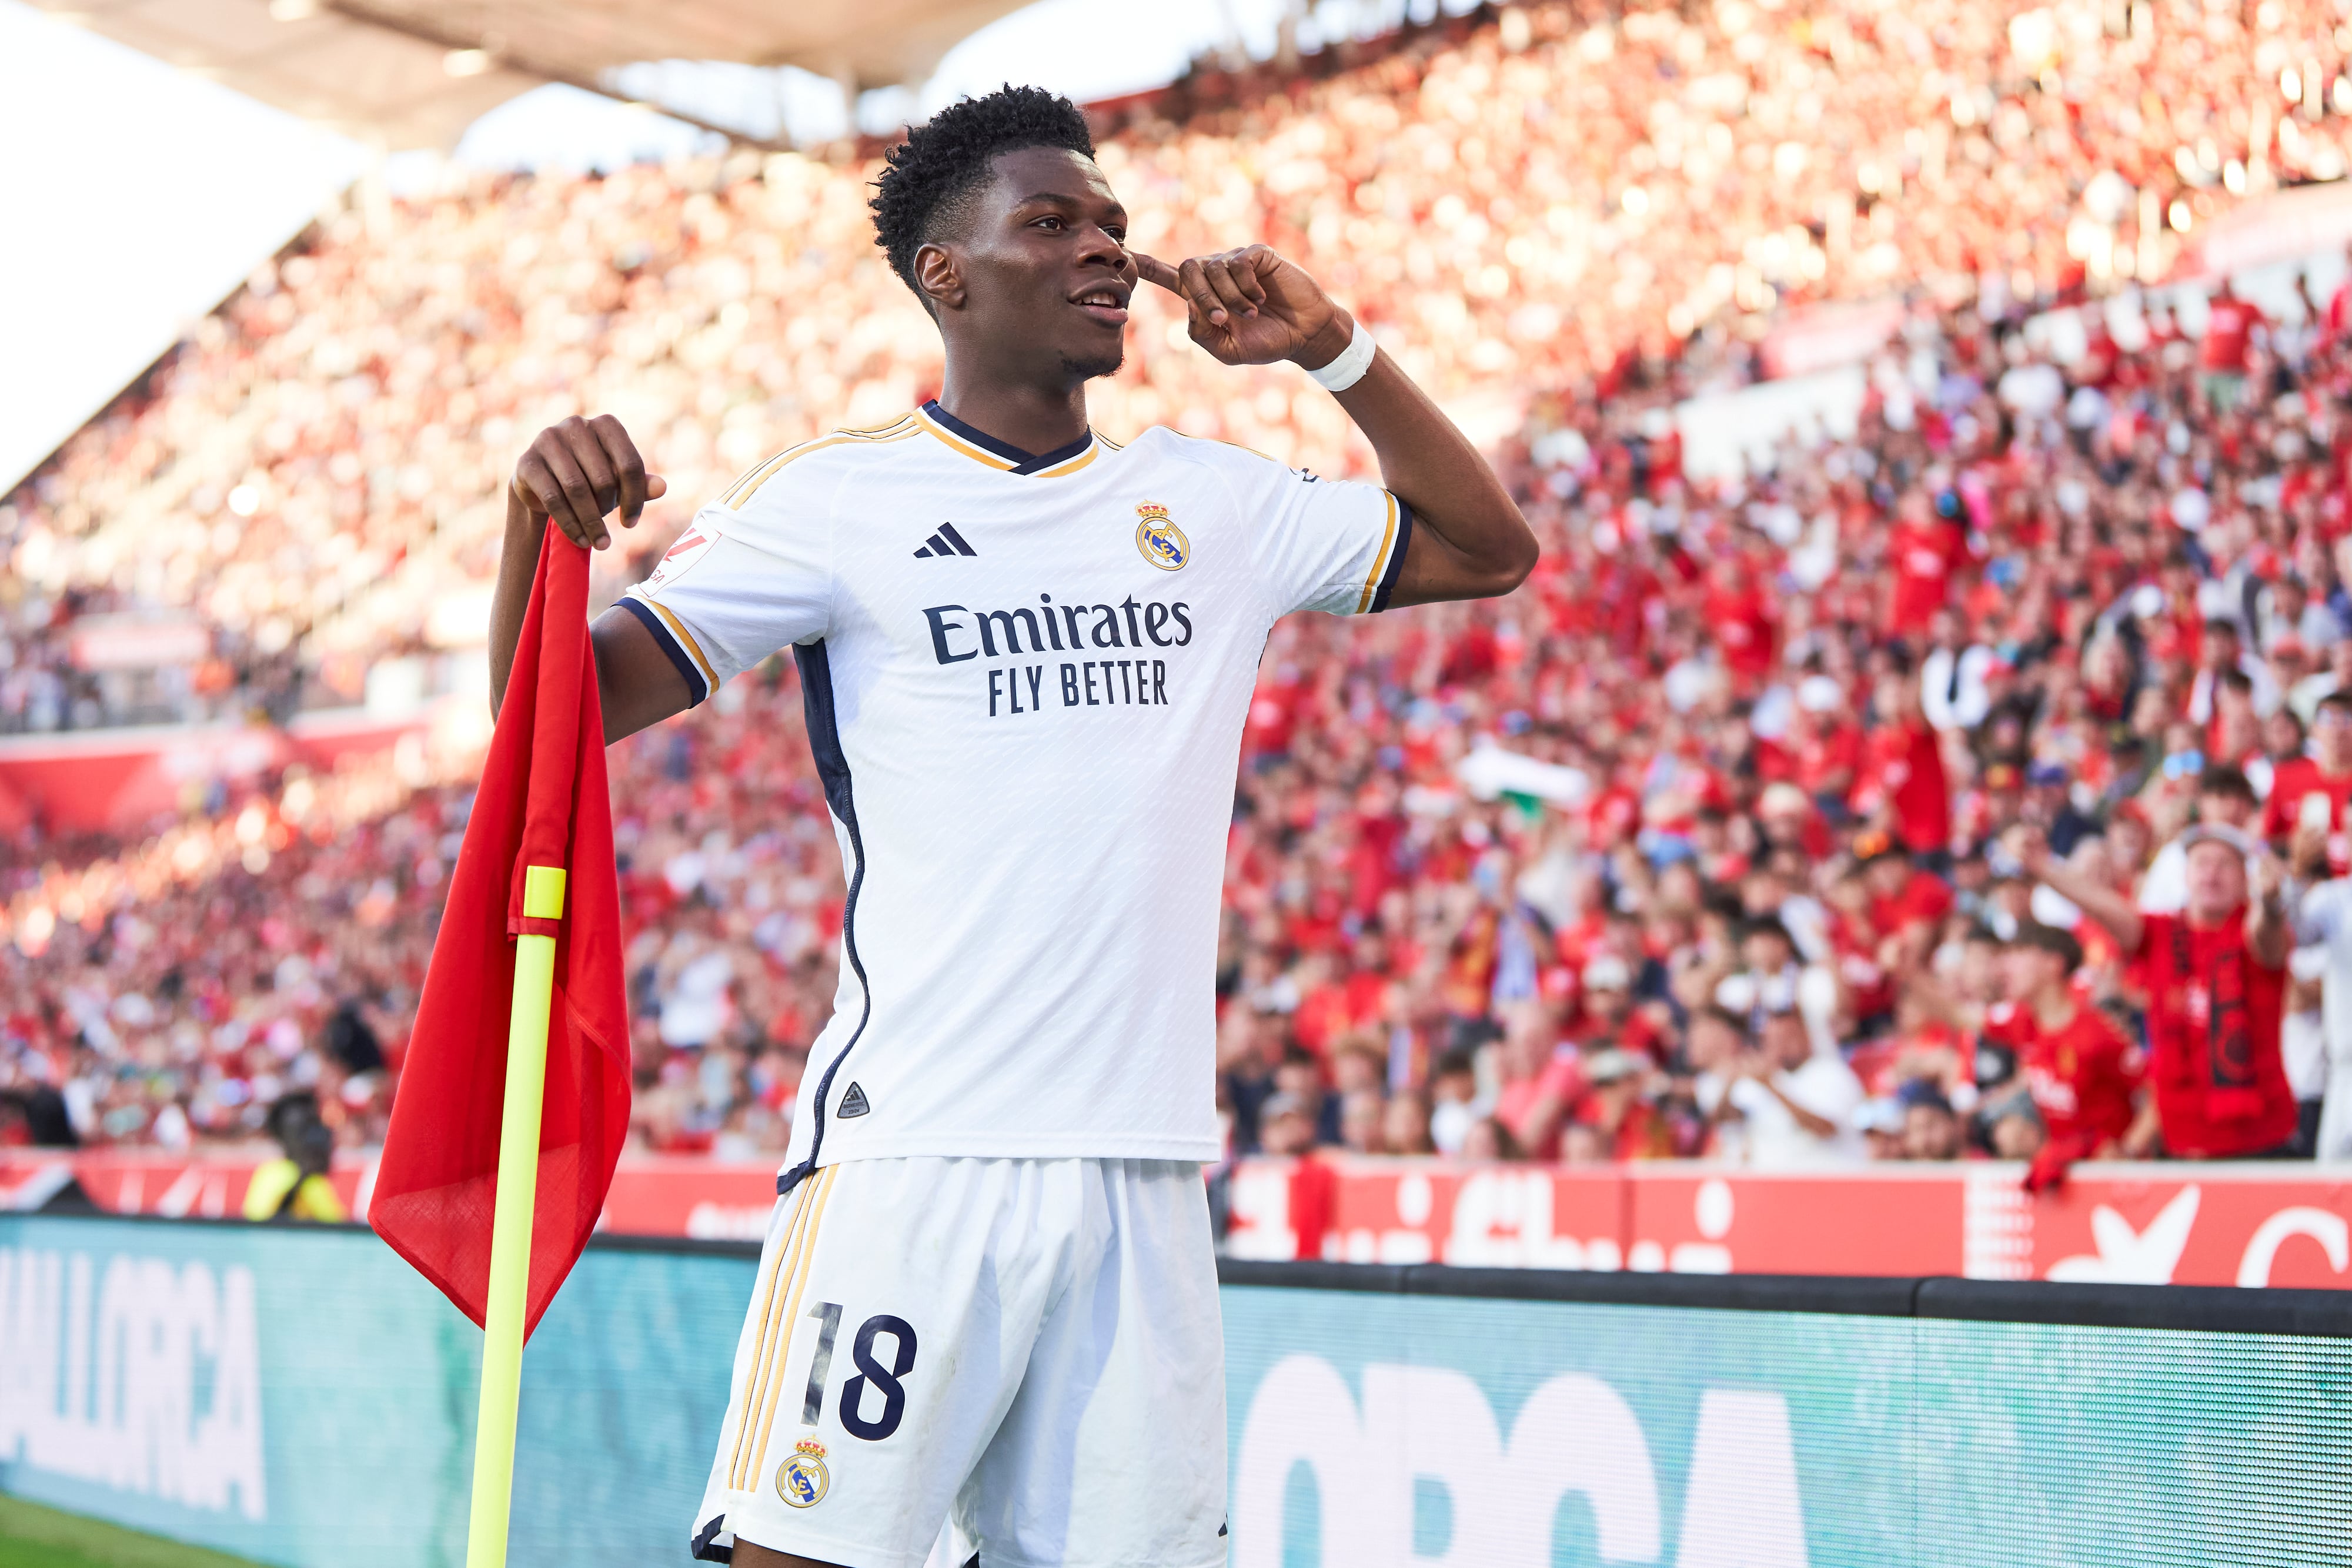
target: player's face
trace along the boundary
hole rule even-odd
[[[1012,361],[1034,359],[1038,371],[1083,379],[1111,374],[1121,363],[1128,308],[1139,274],[1126,247],[1127,214],[1092,159],[1060,149],[1032,148],[1003,154],[994,161],[995,176],[958,257],[967,293],[967,316],[987,352]]]

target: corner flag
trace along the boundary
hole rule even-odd
[[[376,1231],[485,1331],[467,1552],[468,1568],[503,1568],[507,1548],[523,1343],[582,1252],[600,1214],[627,1130],[630,1092],[615,874],[599,693],[586,629],[587,555],[547,528],[504,702],[456,868],[381,1158],[371,1218]]]
[[[375,1230],[472,1320],[491,1331],[493,1218],[520,1222],[530,1243],[521,1333],[528,1334],[580,1256],[599,1216],[628,1126],[630,1082],[616,881],[600,703],[586,629],[587,553],[548,528],[508,688],[450,886],[379,1166],[369,1218]],[[543,1107],[507,1104],[510,1049],[525,1090],[544,1051]],[[506,1155],[508,1184],[501,1184],[501,1125],[525,1108],[537,1131]],[[501,1212],[518,1176],[520,1214]]]

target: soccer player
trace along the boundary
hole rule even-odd
[[[1203,1568],[1226,1560],[1222,1345],[1202,1165],[1221,1152],[1213,1103],[1213,968],[1221,866],[1245,714],[1269,627],[1297,609],[1348,613],[1507,592],[1532,569],[1538,546],[1500,481],[1437,407],[1309,276],[1260,245],[1172,265],[1136,253],[1078,110],[1046,91],[1013,88],[947,109],[891,152],[873,203],[879,245],[941,330],[946,361],[940,397],[886,426],[824,435],[761,464],[702,509],[652,576],[597,620],[592,633],[609,738],[657,723],[790,644],[848,883],[835,1012],[815,1043],[692,1543],[698,1557],[742,1564],[917,1568],[949,1525],[953,1562],[1082,1568]],[[1377,452],[1387,487],[1319,478],[1238,447],[1151,428],[1124,448],[1088,428],[1085,383],[1118,369],[1131,293],[1144,281],[1181,297],[1194,342],[1226,364],[1297,363],[1333,392]],[[502,695],[545,522],[597,549],[662,490],[615,420],[600,416],[541,432],[516,469],[491,641],[495,687]]]

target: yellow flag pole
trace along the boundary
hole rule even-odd
[[[541,1125],[554,975],[555,938],[525,933],[516,937],[516,962],[499,1146],[467,1561],[467,1568],[504,1568],[507,1552]],[[566,873],[562,868],[531,864],[526,874],[524,913],[531,918],[561,919],[563,912]]]

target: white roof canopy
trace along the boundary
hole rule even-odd
[[[923,80],[952,45],[1024,0],[31,0],[51,14],[361,141],[394,149],[453,146],[467,124],[489,108],[546,80],[610,91],[607,73],[626,63],[677,58],[801,67],[857,89]]]

